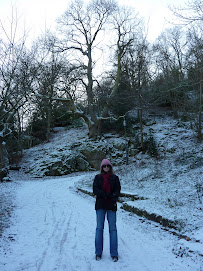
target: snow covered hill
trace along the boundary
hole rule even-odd
[[[6,195],[8,204],[12,200],[10,228],[4,229],[1,239],[0,252],[0,271],[19,271],[23,270],[34,271],[92,270],[99,271],[105,269],[111,270],[142,271],[202,271],[203,261],[203,214],[202,210],[203,168],[203,146],[197,140],[189,123],[181,123],[169,118],[157,119],[145,127],[146,131],[150,129],[157,143],[160,154],[159,159],[152,158],[147,154],[138,153],[129,158],[129,165],[122,164],[118,166],[114,159],[115,173],[120,177],[122,188],[122,193],[136,196],[137,200],[126,197],[120,199],[118,211],[119,257],[119,263],[111,263],[108,251],[108,226],[105,227],[105,253],[102,262],[95,262],[94,255],[94,240],[95,226],[94,198],[86,194],[81,193],[78,188],[88,193],[92,191],[92,181],[96,172],[81,172],[59,177],[44,177],[36,178],[36,173],[44,161],[54,159],[75,142],[87,140],[87,128],[81,128],[61,131],[53,135],[51,142],[37,146],[26,151],[21,165],[23,170],[9,173],[14,182],[1,184],[1,196]],[[170,221],[174,227],[170,228],[162,223],[157,223],[151,220],[155,216]],[[33,175],[24,172],[29,168],[34,168]],[[110,140],[106,137],[105,141],[109,144]],[[141,217],[134,214],[140,212]]]

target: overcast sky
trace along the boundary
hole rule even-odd
[[[0,0],[0,17],[3,23],[4,23],[6,19],[11,17],[11,9],[12,5],[18,8],[18,14],[23,16],[23,20],[25,23],[25,27],[31,29],[30,33],[30,37],[34,39],[40,34],[44,32],[45,28],[55,27],[54,26],[56,18],[63,14],[68,6],[69,0]],[[149,22],[148,27],[148,37],[149,41],[153,41],[168,25],[165,19],[169,20],[171,16],[171,13],[168,8],[169,5],[181,6],[185,6],[186,0],[124,0],[118,0],[120,4],[124,4],[129,6],[133,6],[136,12],[138,12],[140,16],[145,17],[146,22]]]

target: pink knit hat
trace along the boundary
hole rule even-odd
[[[112,168],[112,166],[111,162],[107,159],[103,159],[101,163],[100,169],[101,168],[105,165],[110,165]]]

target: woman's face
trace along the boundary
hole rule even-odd
[[[104,165],[103,167],[103,171],[107,173],[108,172],[110,171],[110,165]]]

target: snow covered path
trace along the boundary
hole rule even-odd
[[[75,271],[99,271],[110,270],[141,271],[200,271],[200,267],[189,258],[176,257],[172,250],[178,241],[176,237],[170,235],[153,224],[144,222],[144,223],[135,216],[132,216],[119,208],[118,213],[117,220],[119,243],[119,261],[116,263],[112,262],[109,253],[108,228],[107,223],[105,224],[104,241],[104,253],[101,261],[96,262],[94,252],[94,239],[96,223],[94,205],[95,199],[87,196],[83,196],[75,191],[74,185],[82,176],[73,176],[75,177],[58,178],[46,180],[23,181],[18,184],[15,216],[13,218],[13,225],[5,231],[4,236],[15,236],[15,241],[11,242],[7,252],[0,247],[0,270],[3,271]]]

